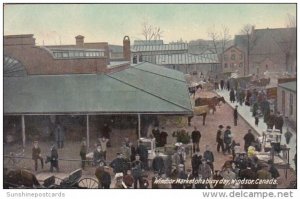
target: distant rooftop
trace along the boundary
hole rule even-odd
[[[161,45],[163,44],[163,40],[135,40],[134,43],[134,45]]]
[[[183,50],[188,50],[188,44],[186,43],[176,43],[172,44],[168,44],[152,45],[134,45],[131,47],[131,51],[133,52],[137,52],[154,51],[166,51]]]
[[[162,65],[177,64],[195,64],[214,63],[219,63],[218,57],[217,54],[208,54],[196,55],[185,53],[183,54],[179,54],[161,55],[157,55],[156,58],[156,64]]]

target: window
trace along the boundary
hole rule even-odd
[[[228,60],[228,56],[226,55],[224,55],[224,61],[227,61]]]
[[[239,65],[239,67],[243,67],[243,64],[242,61]]]
[[[241,61],[243,59],[243,55],[241,53],[240,58]]]
[[[234,54],[231,55],[231,60],[235,60],[236,59],[236,55]]]
[[[227,68],[228,66],[227,62],[226,64],[225,62],[224,68]]]
[[[232,64],[231,62],[230,67],[233,68],[234,66],[233,62]]]
[[[143,62],[143,58],[141,54],[139,57],[139,62]]]
[[[69,57],[69,53],[67,52],[63,52],[62,57],[64,58],[68,58]]]
[[[268,70],[268,65],[266,63],[266,70]]]
[[[293,114],[293,100],[294,102],[293,98],[293,94],[291,93],[290,92],[290,97],[289,110],[289,115],[292,116]]]
[[[133,58],[133,64],[137,64],[137,55],[134,55]]]

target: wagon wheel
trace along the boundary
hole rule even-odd
[[[85,178],[81,179],[78,183],[78,186],[81,188],[96,189],[98,188],[98,181],[93,178]]]

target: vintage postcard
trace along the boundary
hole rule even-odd
[[[256,189],[285,189],[280,192],[270,192],[276,197],[287,197],[288,189],[297,189],[297,157],[296,153],[297,127],[297,4],[179,4],[173,3],[159,4],[15,4],[5,3],[3,7],[3,149],[3,189],[204,189]]]

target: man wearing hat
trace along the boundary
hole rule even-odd
[[[229,126],[227,126],[225,131],[224,134],[225,151],[226,152],[229,154],[230,154],[230,147],[231,149],[230,145],[231,147],[232,138],[231,129],[230,131],[231,127]]]
[[[81,160],[82,164],[81,163],[82,167],[83,171],[85,168],[86,157],[87,151],[86,140],[87,139],[83,138],[81,144],[80,152],[80,156],[82,161]]]
[[[142,162],[140,160],[140,156],[137,154],[136,153],[135,159],[136,160],[132,162],[132,166],[131,171],[132,169],[132,175],[134,179],[134,188],[137,189],[137,185],[139,182],[139,187],[142,187],[142,179],[143,181],[142,174]]]
[[[159,157],[159,152],[157,149],[155,152],[155,158],[154,158],[152,163],[152,167],[154,171],[159,173],[161,175],[163,172],[164,174],[164,161],[162,157],[160,155]]]
[[[147,148],[142,141],[143,140],[139,140],[138,143],[137,151],[136,151],[138,155],[139,153],[140,159],[142,162],[142,167],[144,170],[148,170],[148,150]]]
[[[206,149],[203,155],[203,157],[206,161],[206,162],[210,167],[213,172],[214,170],[214,164],[213,166],[214,160],[214,156],[212,151],[210,151],[209,145],[206,145]]]
[[[223,125],[219,125],[219,129],[218,129],[216,138],[217,146],[217,151],[220,152],[220,148],[221,148],[223,153],[224,153],[224,147],[223,136],[224,138],[223,131]]]
[[[212,171],[210,166],[208,165],[206,160],[204,159],[202,162],[202,163],[199,168],[199,176],[201,176],[201,179],[205,180],[210,178],[212,175]],[[204,184],[204,188],[210,188],[210,185],[208,184]]]
[[[191,160],[192,170],[193,174],[197,176],[198,174],[199,167],[202,163],[202,155],[200,155],[200,149],[197,149],[195,154],[193,155]]]
[[[195,150],[198,149],[199,149],[199,143],[201,138],[201,134],[199,130],[198,130],[196,126],[194,127],[194,131],[192,131],[192,136],[191,134],[193,145],[193,152],[197,151]]]
[[[55,144],[52,144],[51,148],[50,163],[50,172],[53,172],[53,168],[56,168],[57,173],[59,171],[58,160],[58,154]]]
[[[124,168],[123,168],[125,164],[124,162],[125,162],[123,158],[121,153],[117,153],[116,155],[118,156],[111,162],[109,166],[113,168],[113,171],[115,174],[120,173],[124,173]]]
[[[278,112],[275,118],[275,129],[279,129],[281,134],[282,134],[282,129],[284,122],[284,120],[282,114],[279,113],[281,112]]]
[[[101,145],[99,144],[97,144],[97,146],[93,153],[93,161],[94,165],[97,165],[102,159],[103,161],[103,152],[101,150]]]
[[[252,145],[251,144],[255,141],[255,138],[253,134],[252,135],[252,130],[250,129],[249,128],[248,132],[244,137],[245,144],[244,145],[244,150],[247,151],[248,151],[248,147]]]
[[[238,111],[237,110],[238,106],[236,105],[234,110],[233,113],[234,122],[234,126],[237,126],[238,115]]]
[[[257,178],[261,180],[270,180],[272,179],[272,175],[271,174],[268,170],[269,170],[269,165],[265,163],[264,163],[260,166],[263,168],[258,171],[257,172]],[[272,184],[264,183],[266,184],[260,184],[259,183],[258,188],[263,189],[271,188]]]
[[[41,150],[39,146],[38,145],[38,141],[34,141],[32,151],[32,159],[34,160],[35,166],[35,171],[37,171],[38,165],[38,160],[42,161],[41,162],[41,166],[43,170],[44,164],[44,163],[43,159],[41,155]]]

